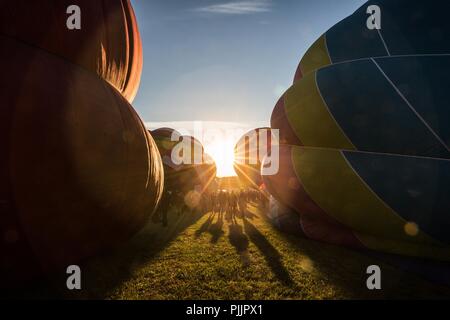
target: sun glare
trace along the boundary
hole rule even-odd
[[[232,138],[228,138],[230,139],[217,140],[211,143],[205,143],[204,147],[207,154],[208,154],[215,160],[217,168],[217,177],[237,176],[233,167],[234,159],[234,149],[235,143]]]

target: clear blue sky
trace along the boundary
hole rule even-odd
[[[140,89],[133,105],[145,121],[194,121],[269,122],[271,111],[282,92],[290,86],[299,60],[309,46],[330,27],[352,13],[366,1],[362,0],[253,0],[248,1],[206,0],[132,0],[137,17],[144,48],[144,67]]]

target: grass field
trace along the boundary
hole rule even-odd
[[[172,212],[169,216],[170,227],[164,228],[151,222],[134,238],[119,248],[101,255],[82,266],[83,286],[82,291],[70,292],[65,289],[65,280],[63,276],[45,280],[17,295],[30,298],[125,299],[320,299],[441,298],[450,295],[449,288],[430,283],[412,274],[405,273],[366,254],[281,233],[268,222],[257,207],[250,206],[245,218],[239,217],[234,219],[228,215],[208,214],[204,215],[184,214],[179,217]],[[382,270],[382,291],[369,291],[366,287],[366,267],[372,264],[379,264]]]

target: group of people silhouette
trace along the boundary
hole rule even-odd
[[[263,194],[255,190],[249,189],[244,190],[239,190],[233,191],[223,190],[219,190],[215,192],[209,193],[204,194],[201,199],[201,208],[203,212],[223,213],[228,212],[232,214],[236,214],[238,213],[243,214],[246,212],[248,203],[253,202],[258,202],[263,200]]]
[[[193,194],[168,190],[164,192],[160,205],[156,214],[154,215],[153,222],[158,223],[162,223],[163,227],[168,227],[168,213],[172,210],[176,215],[200,213],[204,214],[208,213],[229,214],[233,217],[239,215],[243,218],[246,214],[249,203],[261,204],[265,204],[266,198],[262,192],[252,189],[241,189],[237,190],[218,190],[213,192],[193,193]],[[194,197],[193,201],[189,196]]]

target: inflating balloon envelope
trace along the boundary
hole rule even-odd
[[[263,183],[263,180],[261,174],[261,166],[263,158],[272,152],[272,146],[275,141],[272,137],[272,133],[269,127],[264,128],[259,128],[251,130],[243,135],[236,144],[234,150],[234,169],[242,184],[251,188],[260,189]]]
[[[216,173],[216,165],[213,159],[208,154],[204,152],[204,148],[201,142],[192,136],[184,136],[177,131],[171,128],[160,128],[151,131],[153,137],[154,137],[163,161],[165,176],[165,180],[166,190],[177,192],[187,192],[195,190],[198,192],[205,192],[209,190],[214,190]]]
[[[18,285],[19,281],[28,279],[40,270],[45,272],[67,267],[106,248],[113,246],[128,238],[141,228],[157,206],[163,187],[163,172],[161,160],[154,141],[130,104],[138,88],[142,65],[142,48],[136,21],[129,0],[91,1],[79,0],[74,2],[84,8],[82,29],[74,31],[66,28],[67,9],[74,1],[0,1],[0,62],[2,72],[0,76],[0,155],[0,227],[1,285]]]
[[[302,230],[308,237],[326,242],[393,253],[450,261],[450,213],[450,114],[448,89],[450,85],[450,47],[447,40],[450,36],[450,28],[444,13],[434,1],[369,1],[353,14],[330,29],[307,50],[297,70],[294,83],[279,100],[272,114],[271,128],[280,130],[280,169],[278,174],[263,176],[265,185],[274,197],[297,212]],[[370,4],[379,6],[382,13],[382,26],[380,30],[367,28],[367,8]]]

